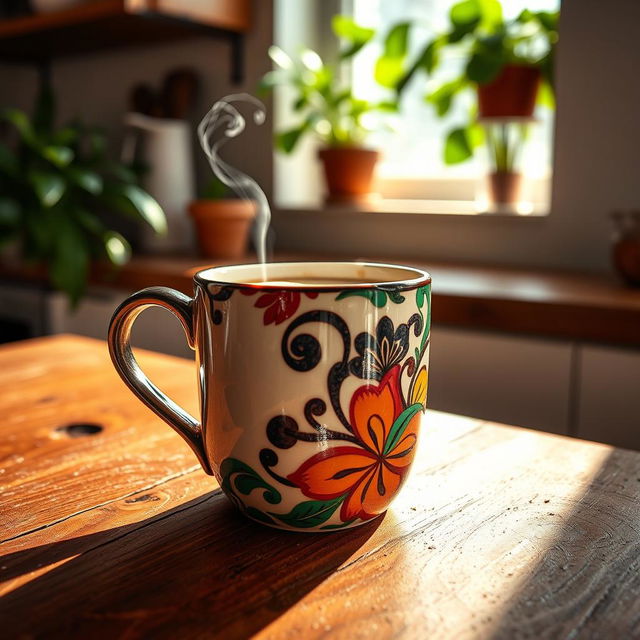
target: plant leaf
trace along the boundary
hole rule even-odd
[[[418,412],[424,409],[424,406],[420,403],[416,403],[404,409],[394,422],[390,430],[384,446],[383,453],[385,455],[389,454],[400,440],[411,420]]]
[[[36,103],[32,120],[34,129],[40,134],[47,134],[51,132],[54,124],[55,110],[55,100],[53,91],[49,81],[41,84]]]
[[[387,87],[394,88],[402,78],[404,73],[404,62],[407,54],[410,22],[404,22],[396,25],[389,31],[385,40],[384,51],[381,57],[376,61],[374,74],[377,82],[383,86]]]
[[[101,176],[95,172],[75,165],[67,170],[67,174],[74,183],[86,191],[94,195],[98,195],[102,192],[103,186],[103,180]]]
[[[311,113],[299,126],[276,134],[275,137],[275,145],[277,149],[287,154],[292,153],[304,133],[313,127],[317,120],[317,114]]]
[[[64,194],[67,186],[63,177],[58,174],[48,173],[33,170],[29,173],[28,178],[41,204],[45,207],[50,208],[56,205]]]
[[[64,167],[69,165],[74,158],[74,153],[71,148],[64,146],[58,146],[50,145],[42,148],[41,152],[42,156],[53,164],[58,167]]]
[[[400,94],[418,70],[424,70],[427,74],[431,74],[436,67],[439,61],[439,54],[440,50],[444,44],[443,38],[437,38],[427,44],[414,63],[406,73],[402,79],[396,84],[396,91]]]
[[[281,48],[277,46],[273,45],[268,48],[268,54],[271,59],[276,65],[282,69],[288,70],[293,69],[294,65],[293,61],[287,53]]]
[[[18,161],[16,156],[13,151],[3,143],[0,143],[0,172],[1,172],[12,178],[17,177],[18,171]]]
[[[8,226],[10,228],[19,226],[21,212],[19,203],[14,200],[14,199],[6,197],[0,197],[0,227],[2,227],[4,232]]]
[[[425,97],[427,101],[434,105],[436,112],[439,117],[445,116],[449,112],[455,94],[463,88],[465,83],[463,78],[459,78],[455,80],[444,84],[430,94]]]
[[[453,28],[448,38],[450,43],[458,42],[468,34],[474,31],[480,23],[482,19],[481,7],[478,0],[464,0],[452,6],[449,15]]]
[[[548,82],[544,81],[540,85],[537,101],[540,105],[551,109],[555,109],[555,97],[554,92],[552,88]]]
[[[1,119],[13,125],[18,132],[22,140],[31,146],[37,146],[37,137],[28,116],[23,112],[17,109],[7,108],[0,111],[0,119]]]
[[[484,31],[491,32],[495,31],[503,21],[503,13],[502,6],[499,0],[478,0],[481,16],[481,22],[480,26]]]
[[[161,235],[166,234],[167,230],[167,223],[165,215],[162,209],[156,200],[142,189],[135,185],[131,184],[116,184],[110,183],[104,185],[103,194],[106,201],[115,209],[126,214],[135,216],[147,223],[155,232]]]
[[[289,513],[285,514],[269,513],[269,515],[292,527],[303,528],[309,528],[319,526],[329,519],[343,501],[344,497],[342,496],[333,500],[325,501],[314,500],[302,502],[296,505]]]
[[[104,245],[107,256],[112,263],[117,266],[121,266],[130,260],[131,253],[131,247],[127,240],[120,234],[114,231],[108,231],[104,234],[103,239]]]
[[[85,291],[87,282],[89,262],[89,251],[85,237],[80,230],[67,215],[62,215],[55,225],[54,254],[49,270],[51,280],[54,286],[68,295],[72,307],[75,307]]]
[[[467,133],[465,128],[456,128],[448,134],[445,142],[444,153],[444,160],[446,164],[455,164],[463,162],[469,159],[472,155],[472,148],[467,137]]]
[[[359,25],[350,17],[342,15],[335,15],[332,20],[332,26],[334,33],[337,37],[345,40],[349,43],[347,47],[340,52],[340,58],[344,60],[353,56],[372,39],[375,34],[375,30],[370,28],[363,27]]]
[[[470,81],[480,84],[485,84],[489,83],[496,78],[499,73],[506,62],[504,58],[501,54],[485,53],[476,52],[471,57],[466,67],[466,75]]]
[[[307,129],[306,123],[303,123],[301,126],[285,131],[276,134],[275,139],[276,148],[281,151],[287,154],[292,153],[302,135]]]

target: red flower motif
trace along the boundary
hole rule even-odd
[[[280,324],[295,314],[300,304],[301,298],[301,293],[294,290],[281,290],[262,294],[257,300],[254,306],[257,308],[266,308],[263,319],[264,325],[273,324]],[[305,292],[306,296],[311,299],[316,299],[319,293],[311,292]]]
[[[400,366],[396,365],[386,373],[378,386],[366,385],[361,387],[353,394],[350,406],[350,421],[354,434],[359,442],[357,446],[341,446],[327,449],[305,461],[294,473],[288,476],[301,490],[305,496],[319,500],[329,500],[345,496],[341,509],[341,519],[345,522],[359,518],[364,520],[372,518],[384,511],[401,486],[414,456],[422,405],[415,404],[405,410],[400,393]]]

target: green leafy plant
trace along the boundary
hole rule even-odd
[[[363,116],[372,112],[397,111],[396,99],[376,103],[354,97],[351,85],[340,73],[342,65],[360,51],[375,35],[375,30],[359,26],[349,17],[338,15],[333,18],[332,25],[334,33],[342,43],[336,64],[326,64],[315,51],[306,48],[294,59],[277,46],[270,47],[269,54],[277,68],[265,74],[260,85],[260,91],[267,92],[279,85],[287,85],[293,90],[292,109],[301,119],[295,127],[276,133],[276,147],[285,153],[291,153],[305,134],[313,134],[329,147],[360,146],[368,131]]]
[[[235,199],[237,196],[233,191],[233,190],[223,183],[217,176],[213,176],[202,191],[202,199],[207,200]]]
[[[490,83],[495,80],[507,65],[519,65],[541,69],[542,82],[538,97],[539,102],[550,107],[554,106],[553,60],[557,41],[559,12],[533,11],[525,9],[515,19],[504,21],[501,3],[497,0],[463,0],[452,7],[449,14],[450,25],[447,31],[437,35],[427,42],[412,60],[408,54],[410,23],[401,23],[389,32],[385,48],[376,65],[376,79],[381,85],[395,89],[400,96],[413,77],[421,73],[431,76],[439,69],[444,54],[450,51],[465,58],[464,68],[459,76],[448,80],[426,95],[425,100],[432,105],[439,117],[447,116],[457,98],[464,92]],[[447,134],[444,149],[444,160],[448,165],[463,162],[472,157],[475,149],[486,141],[495,166],[513,166],[525,137],[523,129],[516,129],[516,135],[510,135],[506,128],[497,134],[486,134],[476,119],[476,108],[469,113],[469,122],[454,127]]]
[[[74,306],[85,292],[91,260],[107,258],[113,265],[120,266],[129,259],[131,251],[128,241],[105,223],[103,213],[117,213],[145,222],[159,233],[166,233],[166,218],[159,204],[137,185],[137,174],[130,167],[108,159],[105,134],[98,128],[86,126],[77,122],[58,128],[54,127],[55,113],[53,93],[45,86],[40,93],[32,119],[20,110],[9,108],[0,111],[0,119],[18,134],[16,143],[0,142],[0,246],[16,240],[19,244],[24,258],[28,263],[44,265],[54,287],[65,292]]]

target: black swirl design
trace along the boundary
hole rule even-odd
[[[264,448],[260,451],[259,456],[260,462],[267,473],[274,479],[287,486],[295,487],[296,485],[286,478],[274,471],[272,467],[276,467],[279,461],[277,453],[271,449]]]
[[[413,325],[414,336],[419,337],[423,330],[424,326],[424,322],[422,317],[419,313],[414,313],[409,319],[407,325],[410,330]]]
[[[365,332],[361,333],[355,338],[354,345],[359,355],[352,359],[348,365],[353,374],[362,379],[371,379],[380,380],[388,370],[398,363],[406,356],[409,345],[409,334],[411,324],[419,322],[421,317],[415,313],[407,324],[400,324],[395,330],[392,319],[385,315],[378,323],[375,335]]]
[[[304,372],[312,370],[320,362],[322,355],[321,347],[317,338],[307,333],[297,335],[292,338],[292,334],[301,326],[308,323],[325,323],[330,325],[338,331],[343,343],[343,358],[331,367],[328,374],[327,385],[330,400],[333,408],[342,425],[351,433],[352,428],[342,410],[340,402],[340,389],[344,380],[349,374],[348,362],[350,351],[351,335],[347,324],[340,316],[333,312],[321,310],[314,310],[300,315],[289,325],[282,338],[281,349],[284,361],[294,370]],[[312,406],[318,407],[317,401],[322,399],[314,398],[306,404],[308,408],[311,402],[316,403]],[[309,420],[308,416],[306,407],[305,414]],[[310,423],[313,427],[315,421]],[[312,415],[322,415],[316,413]]]
[[[235,289],[232,287],[226,286],[222,286],[214,293],[212,293],[209,297],[212,321],[214,325],[221,325],[223,317],[221,310],[216,307],[215,302],[222,302],[227,300],[231,297]]]
[[[296,420],[286,415],[277,416],[271,419],[267,425],[267,437],[270,443],[279,449],[288,449],[295,445],[296,441],[320,442],[327,440],[343,440],[357,443],[356,439],[353,435],[332,430],[316,421],[314,416],[321,415],[326,411],[326,404],[319,398],[315,398],[307,402],[304,411],[309,424],[317,431],[313,433],[300,431]]]

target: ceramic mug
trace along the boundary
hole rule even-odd
[[[194,274],[194,299],[168,288],[152,287],[130,296],[115,312],[109,328],[109,348],[115,368],[132,391],[187,441],[207,473],[215,475],[227,496],[250,518],[275,527],[291,530],[328,531],[359,525],[383,513],[403,484],[415,454],[420,422],[426,404],[431,307],[429,274],[414,268],[372,263],[324,262],[212,267]],[[164,395],[139,369],[130,347],[130,331],[137,315],[153,304],[169,310],[181,320],[190,346],[195,350],[201,405],[200,423]]]

